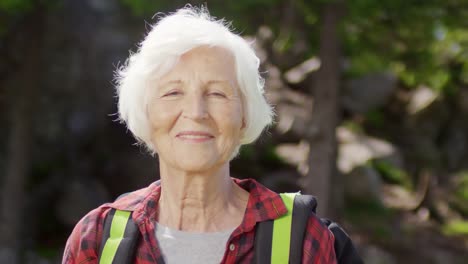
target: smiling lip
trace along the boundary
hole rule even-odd
[[[197,143],[205,142],[210,140],[214,138],[214,136],[209,133],[205,132],[197,131],[182,131],[184,132],[180,132],[175,136],[178,138],[184,141],[187,141]]]

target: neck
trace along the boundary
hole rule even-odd
[[[161,194],[159,204],[159,211],[158,220],[160,224],[179,230],[202,232],[215,232],[237,227],[242,220],[247,203],[249,193],[239,187],[231,180],[229,172],[229,163],[209,171],[199,172],[190,172],[184,171],[168,166],[164,162],[160,162],[161,188]]]

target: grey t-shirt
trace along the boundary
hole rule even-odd
[[[156,236],[163,256],[167,264],[191,263],[194,264],[202,263],[204,264],[217,263],[221,262],[225,252],[227,242],[234,229],[235,228],[221,232],[202,233],[179,231],[156,223]]]

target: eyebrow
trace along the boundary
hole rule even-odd
[[[227,80],[210,80],[206,82],[207,85],[211,84],[224,83],[229,84],[227,85],[231,86],[231,82]]]
[[[205,83],[207,84],[224,83],[226,83],[230,85],[231,85],[231,82],[227,80],[210,80]],[[174,84],[178,84],[183,83],[183,81],[179,79],[173,79],[175,80],[170,80],[166,82],[165,81],[162,85]]]
[[[182,83],[182,80],[178,79],[174,79],[176,80],[172,80],[162,83],[162,85],[173,84],[177,84]]]

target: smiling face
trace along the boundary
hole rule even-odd
[[[216,47],[203,47],[193,49],[181,56],[177,64],[166,74],[157,80],[156,87],[150,93],[150,102],[148,106],[148,115],[152,128],[151,140],[159,156],[160,163],[173,168],[193,172],[199,172],[209,170],[227,164],[239,143],[244,126],[241,96],[237,83],[235,71],[235,61],[233,57],[227,50]]]

